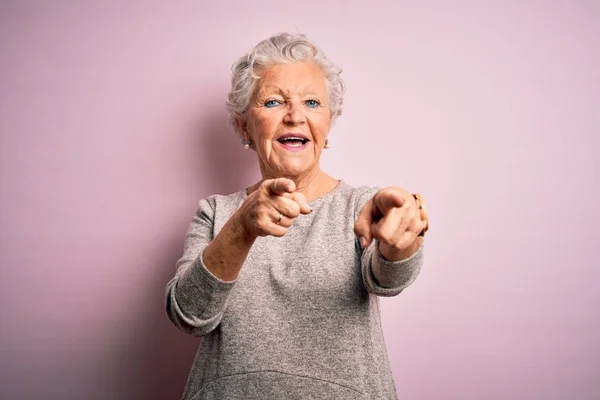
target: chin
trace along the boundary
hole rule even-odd
[[[299,176],[305,174],[311,169],[309,165],[285,165],[287,166],[282,166],[278,171],[281,176],[291,176],[291,177],[295,176]]]

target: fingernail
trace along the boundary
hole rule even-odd
[[[367,242],[365,237],[363,236],[362,235],[359,239],[360,245],[361,243],[361,248],[363,248],[364,249],[366,245],[366,241]]]

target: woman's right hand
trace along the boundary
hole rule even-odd
[[[250,194],[237,212],[238,223],[245,236],[250,239],[260,236],[272,236],[281,237],[285,235],[296,217],[300,214],[309,214],[313,211],[308,205],[305,197],[302,193],[296,192],[296,186],[293,180],[285,178],[277,178],[263,181],[258,189]]]

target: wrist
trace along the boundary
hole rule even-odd
[[[252,234],[250,230],[247,228],[242,215],[242,211],[238,210],[234,215],[232,220],[235,232],[238,237],[243,241],[250,244],[254,242],[258,236]]]
[[[423,237],[417,237],[417,239],[408,247],[404,249],[399,249],[384,243],[380,242],[378,244],[378,248],[379,252],[384,259],[391,262],[401,261],[405,260],[409,258],[417,252],[421,246],[423,242]]]

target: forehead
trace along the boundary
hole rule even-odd
[[[289,94],[299,94],[307,92],[325,93],[326,88],[325,83],[325,77],[324,73],[320,67],[314,63],[308,61],[306,62],[300,62],[285,64],[277,64],[266,69],[261,73],[261,77],[259,81],[259,92],[268,92],[279,91]]]

